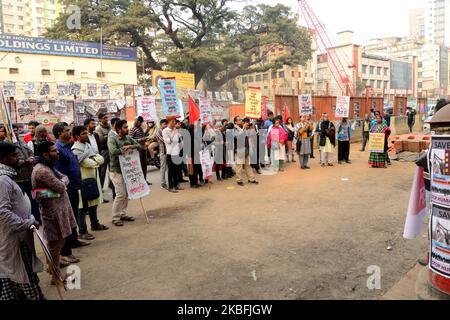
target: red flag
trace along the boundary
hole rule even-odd
[[[261,102],[261,117],[263,121],[266,121],[268,117],[267,102],[267,97],[263,96]]]
[[[200,113],[199,109],[192,98],[189,96],[188,96],[189,114],[189,123],[192,125],[200,119]]]
[[[427,215],[426,196],[426,191],[424,182],[423,177],[423,168],[417,167],[410,196],[409,204],[407,214],[404,231],[404,239],[415,239],[423,230],[426,226],[424,223],[424,219]]]
[[[291,117],[289,109],[287,105],[285,105],[284,108],[284,112],[283,112],[284,114],[283,119],[283,123],[286,123],[288,118]]]

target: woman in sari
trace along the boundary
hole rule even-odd
[[[376,117],[376,124],[371,128],[371,133],[383,133],[385,136],[384,153],[380,153],[372,152],[370,154],[369,161],[369,165],[373,168],[387,168],[386,163],[386,156],[388,148],[388,139],[391,133],[391,131],[382,117],[379,113]]]
[[[268,147],[271,151],[271,155],[272,165],[273,169],[277,171],[284,171],[283,164],[284,166],[284,161],[286,157],[286,144],[288,140],[288,135],[281,125],[282,121],[280,119],[276,119],[274,124],[268,135]]]

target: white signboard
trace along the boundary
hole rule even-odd
[[[202,125],[203,124],[209,124],[213,123],[214,119],[212,113],[212,106],[211,101],[208,97],[204,97],[199,100],[200,117]]]
[[[312,100],[312,96],[310,95],[300,95],[299,98],[299,114],[302,115],[312,115],[313,109]]]
[[[123,178],[125,182],[129,200],[137,200],[142,198],[150,194],[150,189],[147,183],[143,174],[141,165],[140,160],[139,152],[136,150],[130,153],[125,155],[119,155],[119,160]]]
[[[340,118],[348,118],[349,116],[350,102],[350,97],[348,96],[337,96],[336,100],[336,104],[335,117]]]
[[[204,179],[208,180],[208,179],[212,178],[213,175],[212,168],[213,165],[211,156],[209,151],[207,150],[202,150],[204,151],[200,151],[200,159],[203,175]]]
[[[137,101],[137,112],[138,116],[142,116],[143,117],[145,121],[157,121],[156,103],[155,98],[154,96],[144,96],[146,97],[138,98]]]

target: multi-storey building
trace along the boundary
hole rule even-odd
[[[37,37],[42,36],[46,28],[53,26],[57,18],[63,9],[59,0],[0,0],[1,8],[0,14],[1,26],[2,26],[0,31],[4,34],[20,35]]]
[[[440,45],[450,46],[450,0],[428,0],[427,4],[426,13],[426,37],[429,42]]]
[[[410,10],[410,38],[424,38],[426,34],[425,29],[425,9],[423,8],[417,8],[419,9],[414,9]]]

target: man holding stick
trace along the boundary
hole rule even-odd
[[[43,300],[45,299],[39,285],[39,280],[37,273],[43,271],[43,264],[37,257],[35,251],[33,233],[30,228],[32,225],[38,228],[39,224],[32,216],[30,200],[13,179],[15,178],[19,160],[16,146],[6,142],[0,144],[0,246],[3,250],[0,250],[0,300],[19,300],[18,292],[22,292],[28,300]]]

